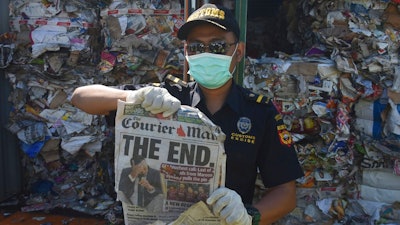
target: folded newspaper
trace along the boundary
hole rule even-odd
[[[118,199],[122,202],[125,224],[134,225],[163,224],[179,225],[200,224],[220,224],[219,220],[212,213],[204,202],[210,194],[217,188],[225,185],[225,169],[226,157],[224,149],[225,134],[221,131],[220,127],[216,125],[197,109],[189,106],[183,106],[174,114],[166,119],[159,115],[154,115],[144,109],[138,104],[119,101],[117,110],[115,128],[115,187]]]

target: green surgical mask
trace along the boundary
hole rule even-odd
[[[186,59],[189,65],[189,69],[188,73],[195,79],[195,81],[204,87],[210,89],[215,89],[220,87],[224,85],[228,80],[232,78],[232,74],[229,70],[233,55],[235,54],[237,48],[237,44],[234,53],[230,56],[218,54],[208,53],[202,53],[190,56],[186,55]]]

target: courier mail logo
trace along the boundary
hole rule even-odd
[[[139,130],[151,132],[157,132],[157,133],[173,135],[176,134],[181,137],[193,138],[197,139],[208,140],[216,140],[217,138],[211,131],[203,130],[200,127],[192,126],[183,127],[182,124],[177,128],[173,126],[166,125],[159,121],[156,123],[142,122],[139,117],[131,117],[123,119],[121,124],[123,128],[130,128],[134,130]]]

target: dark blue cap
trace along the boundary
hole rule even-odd
[[[204,5],[192,13],[188,18],[185,24],[182,25],[178,31],[178,38],[182,40],[186,39],[191,29],[197,25],[206,22],[217,26],[224,30],[233,32],[239,40],[240,36],[240,30],[237,22],[232,12],[228,9],[224,7],[213,4],[204,4]]]

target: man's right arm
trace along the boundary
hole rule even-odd
[[[95,84],[93,85],[83,86],[75,89],[72,95],[71,99],[71,103],[76,107],[90,114],[107,115],[111,111],[117,110],[118,99],[125,101],[127,96],[129,92],[127,91],[105,86],[103,85]]]
[[[167,89],[153,86],[148,86],[134,90],[126,90],[114,89],[114,88],[96,84],[77,88],[73,93],[71,100],[72,104],[78,108],[90,114],[97,114],[108,115],[110,111],[116,110],[118,105],[118,100],[140,104],[145,110],[155,114],[162,113],[163,117],[168,117],[177,111],[181,105],[180,101],[169,93]]]

